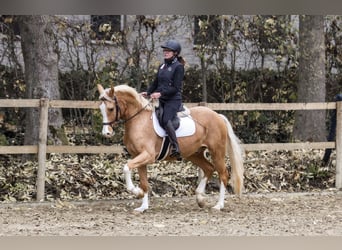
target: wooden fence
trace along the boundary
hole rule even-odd
[[[57,146],[47,145],[48,113],[49,108],[76,108],[97,109],[100,103],[99,101],[73,101],[59,100],[37,99],[0,99],[0,107],[25,108],[35,107],[40,109],[39,136],[39,141],[38,145],[11,146],[0,146],[0,154],[38,154],[38,168],[36,184],[37,192],[37,200],[40,201],[44,200],[45,194],[45,185],[46,157],[47,153],[85,153],[89,154],[110,153],[121,153],[123,149],[120,145],[106,146],[69,146],[65,145]],[[335,185],[338,189],[342,188],[342,102],[329,102],[327,103],[186,103],[186,107],[200,106],[207,106],[214,110],[246,111],[267,110],[282,110],[286,111],[293,110],[323,110],[336,109],[337,124],[336,127],[336,141],[332,142],[312,142],[290,143],[273,143],[251,144],[242,144],[247,151],[270,150],[284,150],[307,149],[324,149],[329,148],[336,149],[336,176]]]

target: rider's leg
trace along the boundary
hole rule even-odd
[[[165,128],[166,131],[170,140],[172,148],[171,151],[170,157],[174,157],[179,158],[180,156],[180,152],[178,143],[175,131],[172,123],[171,120],[169,120],[166,125]]]

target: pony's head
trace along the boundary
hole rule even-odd
[[[97,88],[100,94],[99,98],[102,102],[99,107],[102,115],[103,121],[103,123],[102,134],[107,137],[110,137],[114,135],[113,125],[119,120],[120,112],[120,110],[118,102],[115,95],[115,91],[114,87],[104,89],[102,85],[98,83]]]
[[[127,85],[119,85],[115,87],[104,89],[102,85],[98,83],[97,88],[100,95],[99,98],[102,102],[99,107],[103,118],[103,125],[102,134],[107,137],[113,136],[114,134],[113,126],[120,120],[127,121],[132,117],[125,117],[125,108],[145,109],[149,109],[148,105],[148,101],[143,97],[137,93],[135,89]]]

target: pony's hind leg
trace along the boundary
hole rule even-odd
[[[220,184],[219,196],[217,204],[213,207],[213,209],[218,210],[220,210],[224,208],[224,201],[226,189],[228,182],[229,176],[228,171],[225,165],[225,157],[224,153],[219,154],[221,153],[216,152],[216,154],[212,156],[213,164],[215,166],[215,170],[217,171],[219,176]]]
[[[205,157],[202,151],[196,153],[188,158],[187,159],[189,160],[199,167],[203,172],[203,176],[199,179],[199,183],[196,189],[196,199],[197,203],[201,208],[205,207],[206,203],[205,191],[207,182],[211,178],[214,171],[214,167]]]

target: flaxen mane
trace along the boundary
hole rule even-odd
[[[151,108],[149,104],[148,100],[141,95],[133,88],[127,85],[119,85],[115,87],[114,88],[115,92],[131,95],[132,97],[142,105],[142,107],[145,107],[145,109],[150,110],[151,110]],[[110,90],[111,89],[106,89],[106,92]]]

